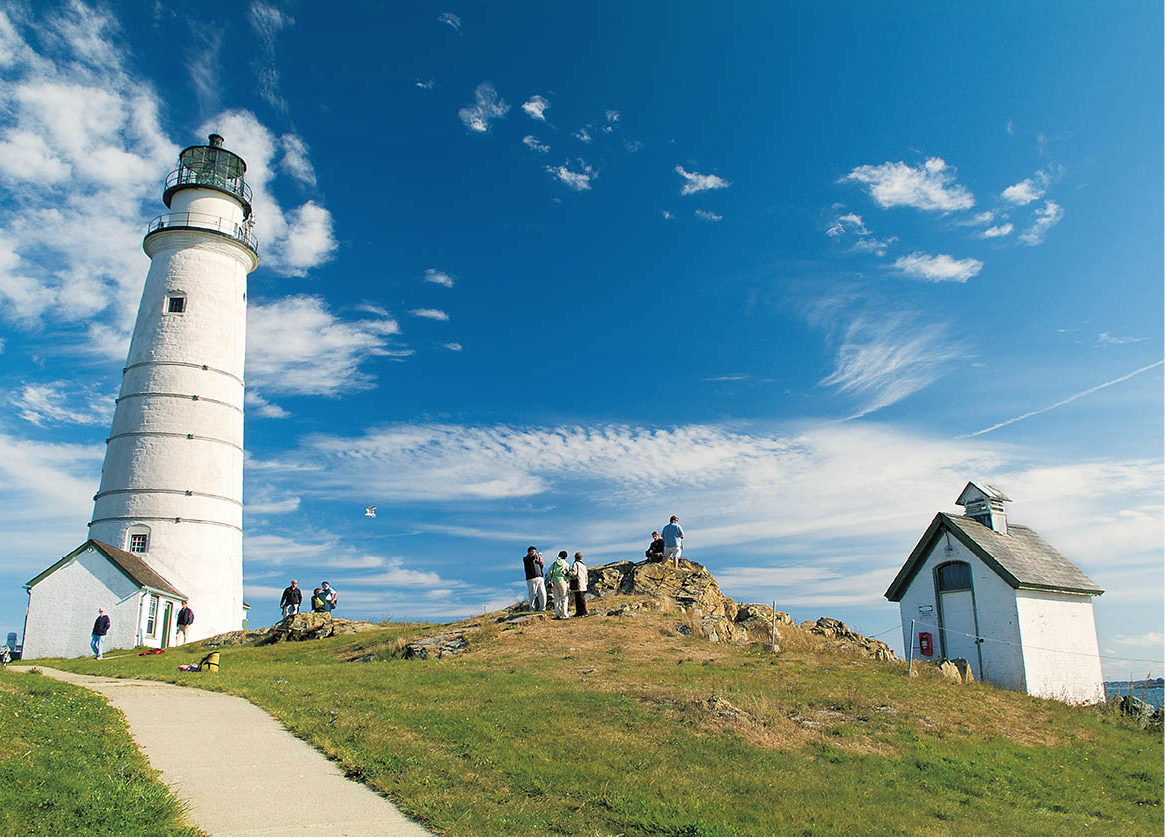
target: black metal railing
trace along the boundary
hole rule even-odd
[[[228,176],[220,170],[211,168],[192,168],[184,166],[169,173],[166,179],[165,188],[167,192],[181,185],[203,186],[224,191],[239,197],[249,206],[252,199],[251,189],[241,176],[235,177]]]
[[[192,229],[211,230],[239,241],[257,253],[258,242],[249,224],[239,224],[228,219],[206,213],[192,212],[162,214],[152,220],[147,227],[147,234],[166,229]]]

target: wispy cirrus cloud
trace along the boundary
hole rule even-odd
[[[1062,220],[1064,212],[1061,206],[1055,202],[1050,200],[1045,202],[1043,208],[1036,210],[1034,223],[1031,227],[1019,235],[1018,240],[1029,246],[1035,246],[1043,243],[1048,231]]]
[[[592,136],[589,132],[589,126],[585,126],[572,133],[572,136],[584,143],[588,143],[592,142]]]
[[[450,289],[455,284],[455,280],[450,274],[433,268],[425,269],[424,277],[424,281],[430,283],[442,286]]]
[[[850,418],[861,417],[895,403],[928,386],[944,374],[952,362],[964,354],[963,348],[951,338],[945,325],[929,323],[905,312],[878,314],[866,312],[853,317],[838,339],[834,369],[819,383],[859,399],[861,404]]]
[[[432,308],[420,308],[411,310],[410,314],[416,317],[444,322],[449,320],[449,315],[445,312],[441,310]]]
[[[531,135],[527,135],[522,139],[523,144],[532,150],[541,153],[546,153],[550,151],[550,146],[541,142],[538,138]]]
[[[462,24],[461,18],[457,15],[451,12],[443,12],[437,18],[438,22],[443,23],[459,33],[461,32]]]
[[[550,102],[545,98],[539,95],[532,95],[522,106],[522,110],[533,119],[540,121],[546,121],[545,111],[550,107]]]
[[[718,222],[723,220],[723,216],[710,211],[698,209],[693,212],[695,216],[705,221],[714,222]]]
[[[491,121],[505,116],[511,108],[505,101],[501,99],[493,85],[488,82],[483,82],[475,89],[474,98],[474,103],[459,110],[459,116],[468,130],[478,133],[487,132]]]
[[[866,226],[862,217],[854,213],[848,213],[837,216],[826,230],[826,235],[838,241],[849,241],[850,250],[854,252],[868,252],[881,256],[885,254],[889,246],[898,239],[892,236],[882,240],[877,239]]]
[[[295,21],[293,17],[273,3],[252,0],[247,9],[247,20],[258,39],[262,48],[260,57],[256,58],[252,65],[257,77],[259,95],[272,107],[281,113],[286,115],[288,108],[286,100],[280,93],[280,81],[281,77],[276,58],[276,41],[279,34],[285,29],[294,25]]]
[[[569,163],[558,166],[547,166],[545,170],[563,184],[576,191],[586,191],[591,189],[593,180],[597,175],[596,171],[589,165],[580,159],[577,162],[577,170],[571,168]]]
[[[941,158],[933,157],[927,159],[921,166],[913,167],[901,161],[859,166],[842,178],[842,182],[857,182],[865,185],[876,204],[883,208],[903,206],[928,211],[940,211],[945,212],[969,209],[976,203],[971,192],[955,182],[955,171]]]
[[[75,386],[64,380],[22,384],[10,400],[23,420],[41,427],[52,425],[67,424],[105,426],[112,420],[114,404],[113,395],[95,393],[90,387],[87,393],[78,393]]]
[[[895,260],[894,267],[908,277],[933,282],[965,282],[979,273],[983,266],[982,262],[973,258],[957,259],[947,254],[932,255],[921,252],[915,252]]]
[[[678,165],[673,170],[685,180],[680,190],[680,195],[689,195],[711,190],[723,189],[729,187],[731,183],[718,175],[712,174],[702,174],[695,172],[688,172],[682,166]]]

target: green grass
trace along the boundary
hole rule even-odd
[[[470,654],[440,661],[404,661],[395,656],[401,639],[421,633],[418,626],[394,626],[372,633],[297,644],[223,650],[220,674],[178,674],[176,665],[202,652],[54,663],[78,671],[162,679],[246,696],[439,834],[1162,834],[1163,739],[1103,710],[1070,707],[980,685],[957,685],[932,677],[906,678],[899,667],[828,653],[804,638],[786,637],[782,644],[795,650],[773,657],[761,649],[714,645],[675,633],[676,618],[653,615],[519,626],[473,636]]]
[[[1,670],[0,675],[0,835],[200,835],[186,820],[183,806],[168,790],[134,745],[121,714],[91,692],[40,675]]]

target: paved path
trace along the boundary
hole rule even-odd
[[[82,675],[41,667],[43,674],[99,692],[124,714],[134,739],[165,782],[180,798],[189,801],[191,821],[210,835],[263,836],[424,836],[430,833],[404,816],[394,805],[365,786],[345,778],[335,763],[281,726],[274,718],[242,698],[158,682]]]

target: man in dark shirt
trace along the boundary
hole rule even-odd
[[[652,543],[645,552],[645,556],[652,561],[658,561],[663,560],[665,543],[663,539],[658,531],[652,531]]]
[[[104,609],[99,609],[99,615],[96,619],[93,627],[91,645],[95,658],[99,660],[103,659],[103,649],[105,638],[109,630],[111,623],[109,616],[105,614]]]
[[[297,586],[297,579],[292,579],[290,585],[284,589],[281,600],[280,605],[283,617],[293,616],[299,612],[302,599],[302,591]]]
[[[189,607],[187,601],[183,600],[181,608],[177,616],[177,630],[176,634],[181,636],[182,643],[186,643],[188,639],[187,635],[189,626],[193,623],[194,617],[194,613]]]
[[[528,588],[528,607],[530,611],[541,611],[546,608],[547,598],[545,583],[543,576],[543,559],[534,546],[530,546],[526,554],[523,558],[524,570]]]

